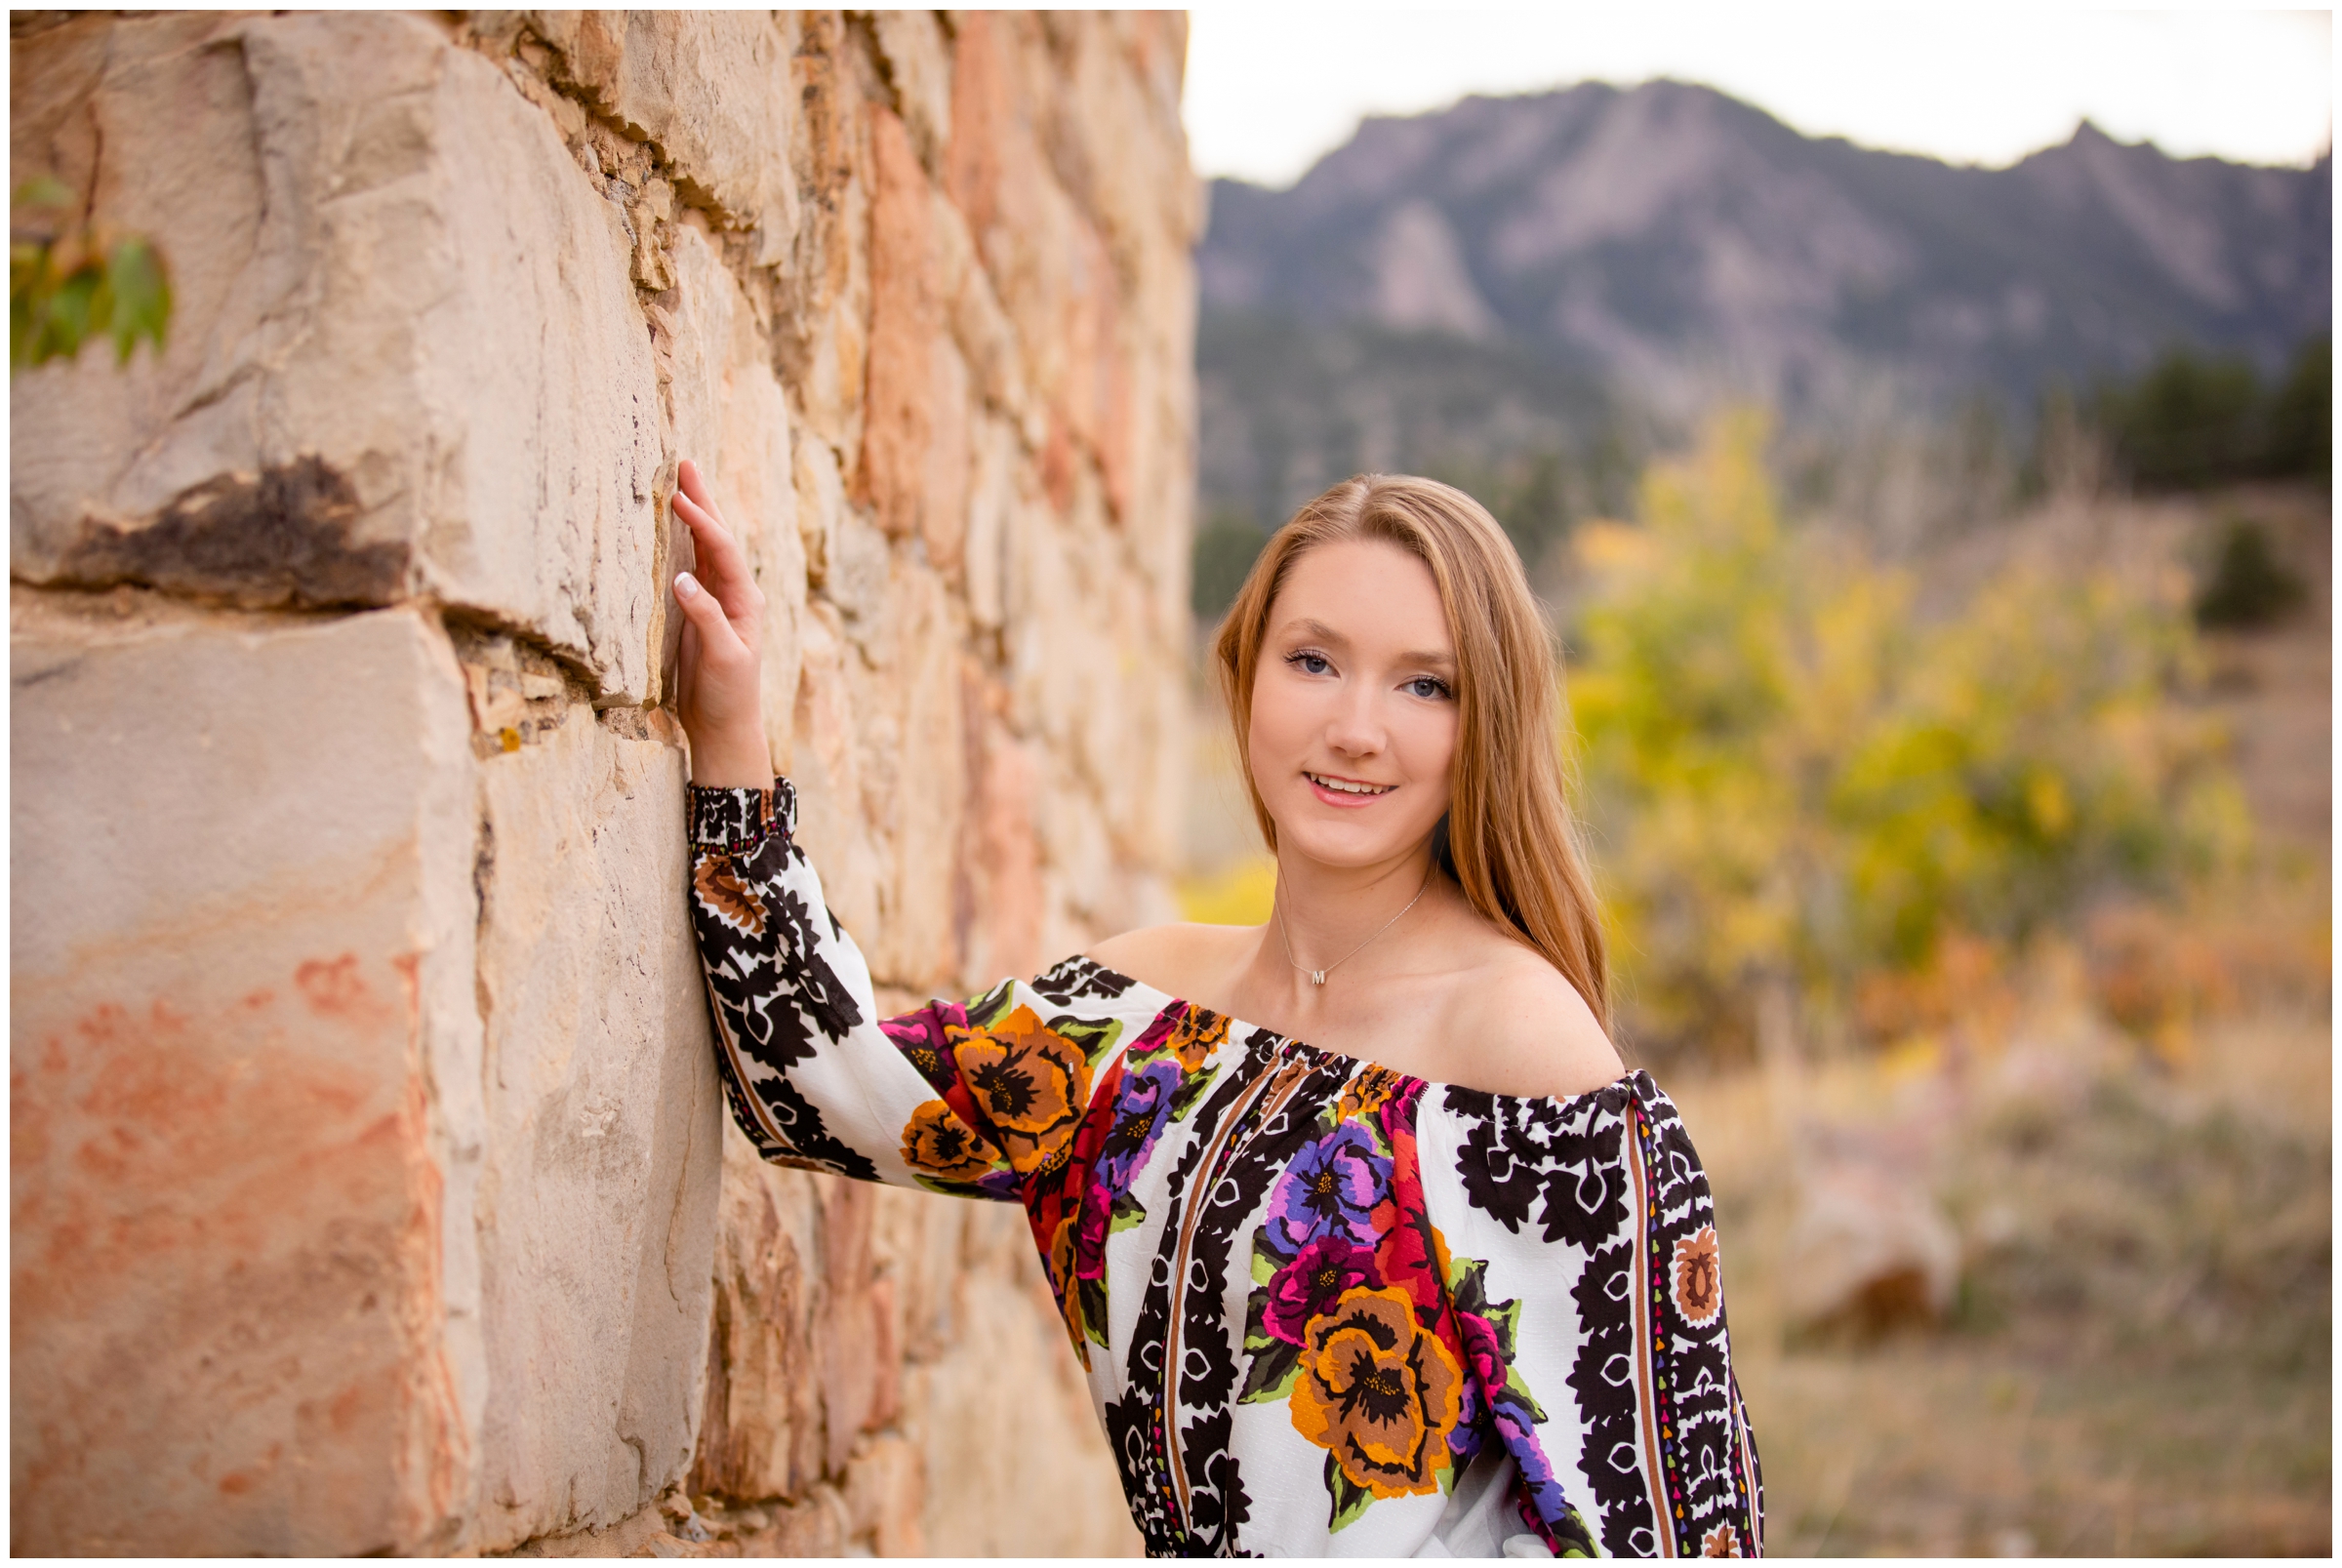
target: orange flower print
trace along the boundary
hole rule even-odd
[[[1336,1108],[1337,1123],[1370,1115],[1384,1105],[1403,1082],[1401,1074],[1380,1066],[1368,1066],[1359,1072],[1344,1090]]]
[[[754,938],[764,932],[766,911],[756,892],[739,877],[729,857],[710,853],[701,855],[693,872],[694,887],[703,905],[726,926]]]
[[[987,1175],[1001,1157],[998,1150],[963,1123],[944,1100],[934,1099],[920,1106],[904,1128],[901,1154],[907,1165],[917,1174],[943,1181],[972,1183]]]
[[[1184,1073],[1196,1071],[1218,1046],[1226,1041],[1229,1031],[1229,1019],[1191,1003],[1162,1047],[1175,1056]]]
[[[1452,1354],[1437,1337],[1420,1329],[1408,1296],[1397,1289],[1357,1287],[1346,1293],[1331,1309],[1310,1320],[1289,1409],[1297,1431],[1330,1453],[1348,1480],[1379,1499],[1437,1492],[1439,1470],[1452,1463],[1448,1440],[1458,1419],[1462,1379]]]
[[[987,1029],[973,1032],[956,1053],[960,1073],[979,1107],[990,1120],[1007,1160],[1020,1175],[1048,1170],[1063,1162],[1092,1088],[1089,1065],[1081,1047],[1047,1027],[1030,1006],[1020,1006]]]
[[[1728,1521],[1706,1533],[1703,1538],[1702,1555],[1709,1557],[1738,1557],[1743,1555],[1736,1530]]]
[[[1716,1320],[1721,1308],[1720,1270],[1717,1235],[1713,1226],[1702,1228],[1696,1235],[1676,1240],[1674,1256],[1674,1302],[1686,1322],[1695,1327],[1704,1327]]]

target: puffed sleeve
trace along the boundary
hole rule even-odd
[[[1595,1093],[1564,1100],[1507,1097],[1450,1087],[1433,1089],[1418,1118],[1425,1203],[1450,1254],[1451,1306],[1494,1427],[1518,1467],[1530,1505],[1559,1544],[1584,1531],[1609,1555],[1757,1555],[1761,1549],[1761,1489],[1755,1444],[1734,1376],[1711,1187],[1675,1105],[1640,1070]]]
[[[1049,1075],[1047,1052],[1028,1052],[1002,1069],[1000,1038],[1018,1025],[1013,985],[967,1005],[940,1001],[895,1018],[878,1019],[868,969],[854,941],[828,911],[818,875],[795,841],[796,802],[792,785],[778,778],[771,789],[692,787],[690,907],[716,1025],[719,1064],[734,1119],[766,1159],[871,1181],[1012,1201],[1020,1196],[1021,1128],[980,1107],[971,1079],[986,1070],[1013,1075],[1020,1094]],[[971,1013],[994,1028],[971,1028]]]

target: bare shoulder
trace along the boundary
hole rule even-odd
[[[1591,1007],[1572,983],[1534,949],[1506,939],[1474,967],[1469,984],[1458,987],[1451,1012],[1454,1040],[1470,1042],[1474,1085],[1504,1094],[1567,1097],[1601,1088],[1625,1074],[1624,1063]]]
[[[1237,967],[1247,943],[1256,936],[1257,928],[1188,923],[1172,923],[1126,932],[1092,945],[1084,955],[1110,969],[1176,997],[1219,996],[1226,991],[1225,979]]]

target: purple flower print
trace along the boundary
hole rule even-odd
[[[1492,1425],[1517,1467],[1521,1486],[1539,1515],[1549,1528],[1558,1528],[1569,1508],[1567,1496],[1543,1448],[1533,1421],[1514,1399],[1499,1397],[1491,1400]]]
[[[1278,1255],[1295,1258],[1312,1241],[1321,1236],[1340,1236],[1369,1248],[1375,1244],[1379,1225],[1389,1224],[1391,1161],[1377,1150],[1371,1132],[1357,1122],[1345,1122],[1332,1133],[1304,1148],[1287,1168],[1271,1196],[1265,1236]]]
[[[1125,1196],[1160,1136],[1183,1074],[1177,1060],[1165,1056],[1123,1075],[1112,1106],[1110,1124],[1083,1193],[1074,1241],[1077,1273],[1093,1279],[1101,1275],[1105,1242],[1111,1226],[1113,1207]]]
[[[1304,1332],[1312,1319],[1335,1308],[1346,1292],[1358,1287],[1376,1288],[1383,1284],[1376,1271],[1374,1254],[1338,1234],[1312,1239],[1293,1261],[1277,1270],[1269,1283],[1264,1313],[1265,1328],[1276,1338],[1296,1346],[1305,1345]]]
[[[1111,1126],[1091,1178],[1090,1194],[1104,1192],[1109,1203],[1127,1191],[1159,1136],[1183,1075],[1177,1061],[1162,1057],[1124,1076],[1113,1108]]]

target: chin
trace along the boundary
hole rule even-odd
[[[1436,822],[1415,824],[1324,822],[1322,807],[1312,813],[1272,814],[1277,824],[1277,841],[1281,852],[1295,854],[1323,864],[1342,867],[1371,865],[1408,854],[1430,837]]]

